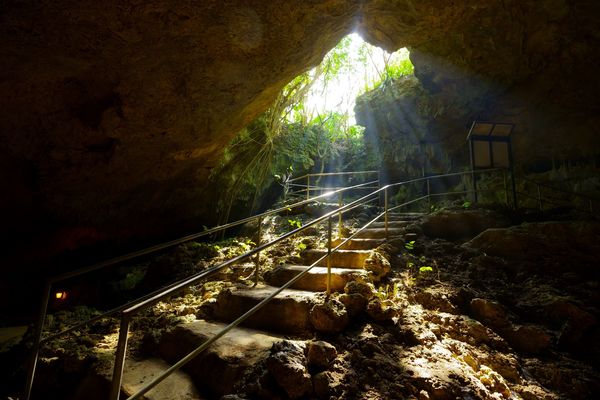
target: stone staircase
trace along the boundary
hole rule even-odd
[[[181,369],[144,396],[148,399],[204,399],[195,387],[201,388],[206,398],[218,398],[232,392],[234,385],[252,366],[268,357],[273,344],[282,340],[284,335],[306,337],[314,331],[310,317],[312,307],[324,300],[327,283],[327,261],[323,260],[290,288],[284,290],[244,322],[244,327],[235,328]],[[309,265],[327,253],[327,250],[307,250],[302,253],[302,265],[282,265],[264,275],[264,283],[254,287],[240,286],[224,290],[218,296],[212,308],[212,316],[216,321],[199,320],[178,326],[161,338],[157,353],[163,359],[127,360],[121,398],[125,398],[151,380],[159,371],[168,368],[169,363],[176,362],[268,296],[299,273],[307,269]],[[362,266],[373,250],[385,241],[384,222],[377,222],[348,242],[342,248],[331,255],[331,291],[342,292],[347,283],[354,280],[368,278],[368,273]],[[388,229],[391,238],[403,233],[403,228],[419,218],[421,214],[390,214]],[[336,246],[343,240],[335,239],[331,245]]]

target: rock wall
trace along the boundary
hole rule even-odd
[[[382,166],[391,179],[419,175],[423,172],[438,173],[468,166],[469,160],[465,139],[472,120],[486,120],[516,123],[513,146],[517,166],[523,170],[535,170],[538,164],[551,165],[566,160],[578,160],[596,164],[600,151],[600,141],[596,138],[600,130],[599,103],[594,100],[600,84],[592,65],[600,66],[600,55],[594,45],[600,34],[598,27],[599,5],[590,1],[553,0],[534,2],[479,2],[438,8],[439,14],[427,17],[429,30],[411,44],[411,59],[415,67],[415,77],[403,79],[359,98],[356,109],[358,122],[367,127],[367,134],[376,147],[384,150]]]
[[[437,108],[421,115],[429,136],[454,138],[462,143],[467,125],[473,117],[516,121],[518,127],[515,139],[520,158],[533,151],[539,156],[596,151],[599,113],[595,98],[599,84],[595,75],[599,59],[594,47],[598,40],[596,1],[556,0],[530,1],[506,0],[481,0],[462,2],[447,0],[349,1],[333,0],[296,2],[247,0],[215,1],[64,0],[6,1],[0,7],[0,160],[2,237],[28,249],[42,242],[49,254],[105,239],[146,236],[189,229],[199,220],[208,225],[214,221],[212,190],[207,189],[207,178],[226,144],[240,129],[265,110],[288,80],[316,64],[345,34],[357,29],[371,42],[391,50],[409,46],[418,80],[410,83],[419,93],[411,102],[434,102]]]

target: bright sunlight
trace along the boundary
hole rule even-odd
[[[334,112],[347,115],[349,125],[355,125],[354,110],[355,100],[357,96],[377,86],[386,76],[397,77],[391,75],[405,75],[413,72],[413,68],[410,62],[408,49],[404,48],[390,54],[378,47],[373,46],[364,41],[358,34],[352,33],[344,38],[337,46],[326,55],[323,63],[331,62],[335,64],[333,74],[321,74],[313,84],[306,98],[305,106],[309,114],[313,115]]]

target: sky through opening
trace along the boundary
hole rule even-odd
[[[343,39],[338,46],[325,57],[331,57],[334,52],[343,54],[339,71],[331,78],[320,76],[313,85],[307,96],[306,107],[313,115],[334,112],[348,115],[348,125],[355,125],[354,107],[356,97],[377,85],[384,78],[386,71],[386,66],[398,65],[403,63],[411,67],[409,59],[409,50],[403,48],[391,54],[380,48],[367,43],[356,33],[352,33]]]

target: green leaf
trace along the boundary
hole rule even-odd
[[[428,273],[433,272],[433,268],[430,266],[423,266],[419,268],[419,273]]]

